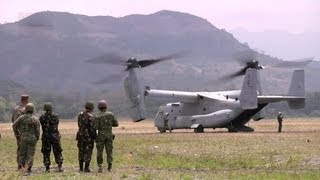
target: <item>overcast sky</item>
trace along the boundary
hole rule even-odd
[[[61,11],[79,14],[83,14],[92,16],[97,15],[110,15],[116,17],[120,17],[131,14],[150,14],[164,9],[190,13],[206,19],[219,28],[223,28],[229,30],[241,27],[250,31],[281,30],[295,33],[299,33],[307,31],[315,31],[320,32],[320,0],[0,0],[0,23],[13,22],[35,12],[42,11]]]

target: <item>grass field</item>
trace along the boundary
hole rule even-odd
[[[114,168],[112,173],[107,173],[105,165],[103,174],[97,174],[96,149],[94,151],[91,164],[93,173],[78,173],[77,150],[75,136],[77,129],[76,122],[64,122],[60,124],[62,139],[65,172],[59,174],[54,168],[51,173],[44,173],[44,168],[42,164],[42,155],[40,151],[41,141],[38,142],[32,176],[24,177],[16,169],[16,143],[12,131],[11,124],[0,124],[2,137],[0,143],[0,179],[320,179],[320,119],[285,119],[283,123],[283,133],[277,133],[277,120],[265,120],[258,122],[251,121],[249,125],[256,130],[251,133],[229,133],[224,129],[206,129],[204,133],[195,134],[192,130],[175,130],[171,133],[160,134],[153,126],[153,121],[146,121],[135,123],[125,120],[120,120],[120,126],[114,129],[116,136],[114,144]],[[52,162],[55,169],[56,164]]]

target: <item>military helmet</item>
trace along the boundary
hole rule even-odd
[[[85,103],[85,108],[88,109],[89,109],[93,110],[94,108],[94,103],[90,101],[89,101]]]
[[[107,108],[107,102],[104,100],[100,100],[98,104],[98,109],[105,108]]]
[[[22,94],[21,96],[21,100],[28,100],[29,99],[29,95],[27,94]]]
[[[34,112],[35,111],[35,107],[33,103],[28,103],[25,108],[25,111],[28,112]]]
[[[46,111],[52,111],[53,107],[52,103],[50,102],[46,102],[43,107],[43,110]]]

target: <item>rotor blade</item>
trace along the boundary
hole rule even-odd
[[[234,73],[224,76],[220,78],[219,77],[219,81],[225,80],[229,80],[239,76],[245,75],[246,71],[246,70],[249,68],[245,67],[240,70]]]
[[[273,66],[274,67],[289,68],[294,67],[292,68],[297,67],[303,67],[307,65],[313,61],[313,58],[303,58],[303,59],[292,61],[283,61]]]
[[[123,65],[125,61],[125,58],[124,58],[120,56],[115,53],[106,53],[104,54],[99,56],[91,59],[89,59],[85,61],[86,63],[97,64],[104,64],[119,65]]]
[[[123,74],[112,74],[107,77],[94,82],[93,83],[97,85],[103,84],[107,84],[121,82],[122,77],[123,79]]]
[[[138,63],[141,68],[157,63],[162,61],[176,59],[180,58],[184,56],[182,53],[177,53],[173,54],[159,58],[155,59],[147,59],[138,61]]]
[[[255,51],[251,50],[247,50],[243,51],[237,52],[232,55],[234,59],[236,59],[242,66],[246,66],[248,62],[256,60],[257,53]]]

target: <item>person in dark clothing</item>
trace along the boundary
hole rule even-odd
[[[46,103],[45,102],[43,109],[45,112],[44,114],[40,116],[40,121],[42,129],[42,146],[41,151],[43,154],[43,163],[46,168],[46,172],[50,172],[50,164],[51,166],[50,157],[51,149],[53,149],[53,153],[55,158],[55,160],[58,165],[58,170],[59,172],[63,172],[62,166],[63,160],[61,144],[60,140],[61,136],[58,129],[59,122],[59,118],[57,114],[53,112],[53,108],[52,104],[50,102]]]

